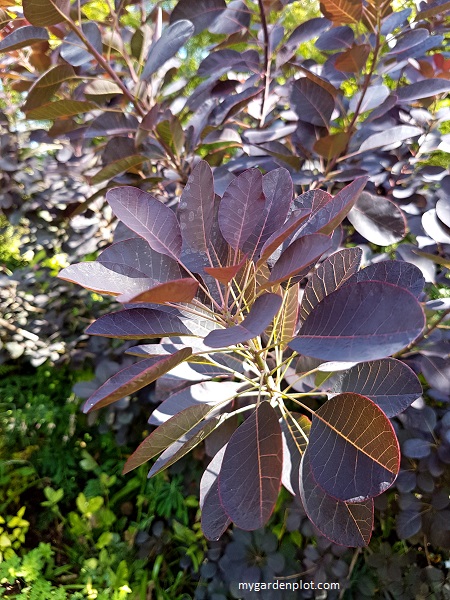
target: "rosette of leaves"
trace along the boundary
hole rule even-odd
[[[311,190],[293,199],[291,175],[283,167],[262,175],[258,169],[246,170],[229,184],[221,199],[215,195],[213,175],[206,161],[198,162],[182,194],[176,213],[146,192],[127,186],[110,189],[106,198],[115,214],[129,230],[129,237],[108,247],[95,261],[76,264],[64,269],[59,276],[95,291],[115,296],[123,308],[96,320],[87,328],[87,334],[145,342],[165,337],[164,343],[141,343],[126,351],[142,359],[109,378],[85,403],[85,412],[102,408],[146,386],[164,374],[194,371],[201,375],[175,391],[151,414],[150,423],[158,426],[128,459],[124,473],[159,455],[150,470],[149,477],[165,469],[210,435],[217,452],[201,480],[202,529],[208,539],[218,539],[232,521],[241,529],[257,530],[268,521],[282,485],[301,498],[309,518],[325,536],[345,546],[366,546],[373,526],[373,498],[391,486],[398,474],[400,458],[398,442],[389,418],[404,410],[422,393],[415,374],[402,362],[388,357],[410,344],[423,330],[424,316],[418,298],[423,286],[423,275],[414,265],[401,261],[384,261],[360,270],[361,249],[353,248],[337,250],[335,230],[356,202],[366,183],[366,177],[358,178],[333,196],[321,190]],[[296,374],[288,385],[284,379],[287,372]],[[308,278],[300,301],[300,284]],[[319,408],[310,408],[317,397]]]

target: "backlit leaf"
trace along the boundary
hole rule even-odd
[[[350,139],[350,133],[343,132],[333,134],[324,136],[318,139],[314,146],[314,150],[321,156],[329,160],[343,153]]]
[[[262,177],[261,172],[257,169],[249,169],[233,180],[227,188],[220,203],[218,216],[219,220],[220,229],[225,239],[230,245],[235,250],[242,248],[246,240],[248,239],[259,220],[261,213],[264,209],[264,199],[262,185]]]
[[[182,243],[180,227],[173,211],[149,194],[138,189],[128,186],[113,188],[107,192],[106,198],[114,213],[124,224],[146,240],[155,251],[169,256],[176,259],[180,256]]]
[[[205,272],[213,277],[220,282],[224,284],[228,284],[238,273],[245,265],[247,261],[247,256],[245,255],[240,263],[234,265],[223,267],[205,267],[204,270]]]
[[[300,469],[301,478],[300,491],[302,502],[308,517],[321,533],[334,543],[352,547],[362,547],[368,545],[371,537],[373,526],[373,500],[369,499],[363,502],[349,503],[338,500],[327,494],[317,483],[312,472],[309,458],[311,453],[307,451],[303,457]]]
[[[353,392],[368,397],[390,418],[402,412],[420,396],[422,392],[421,384],[413,371],[401,361],[391,358],[360,363],[347,370],[342,371],[332,376],[326,383],[326,389],[332,393]]]
[[[194,24],[187,20],[178,20],[164,29],[160,38],[150,46],[143,70],[141,76],[141,80],[145,81],[149,81],[150,77],[154,73],[170,59],[174,56],[177,52],[194,33]]]
[[[363,4],[362,0],[321,0],[320,4],[320,8],[325,17],[329,19],[334,23],[338,24],[349,23],[356,23],[361,20]]]
[[[338,55],[335,61],[335,67],[340,71],[347,73],[356,73],[363,69],[367,61],[370,51],[370,44],[362,44],[360,45],[355,45]]]
[[[282,468],[282,441],[281,430],[275,410],[268,402],[262,402],[233,434],[228,442],[219,476],[219,491],[220,501],[226,513],[239,529],[254,530],[264,526],[273,511],[278,495],[281,482]]]
[[[412,294],[401,286],[376,281],[364,281],[356,283],[347,283],[323,298],[306,319],[299,336],[288,344],[291,348],[302,354],[327,361],[337,360],[358,362],[383,358],[404,348],[420,334],[424,325],[424,315],[420,305]]]
[[[312,473],[317,484],[328,494],[339,500],[348,501],[364,501],[371,497],[379,495],[391,486],[397,476],[400,462],[400,453],[397,439],[390,421],[377,405],[364,396],[352,393],[342,393],[329,400],[318,409],[313,416],[308,448]]]
[[[77,115],[88,112],[97,108],[97,105],[91,102],[75,100],[57,100],[29,110],[27,114],[27,118],[37,120],[54,120],[71,116]]]
[[[195,296],[200,283],[196,279],[189,278],[175,280],[169,281],[139,292],[137,295],[133,292],[129,292],[122,294],[117,298],[120,303],[137,303],[141,302],[159,304],[163,304],[167,302],[176,303],[189,303]]]
[[[224,329],[217,329],[209,333],[203,341],[208,346],[215,348],[242,343],[261,334],[269,325],[281,306],[282,298],[276,294],[269,293],[259,296],[253,304],[247,317],[238,325]]]
[[[29,46],[37,42],[40,42],[48,40],[48,31],[42,27],[25,26],[13,31],[2,40],[0,42],[0,53],[8,52]]]
[[[192,348],[185,348],[169,356],[149,358],[134,364],[118,372],[105,382],[86,402],[83,408],[84,413],[98,409],[108,405],[124,397],[141,389],[157,379],[188,358],[192,353]]]
[[[258,267],[261,267],[266,259],[271,256],[280,245],[292,234],[299,229],[302,223],[307,219],[310,214],[309,209],[301,209],[293,212],[284,225],[277,231],[272,234],[262,247],[261,254],[257,264]]]
[[[359,248],[347,248],[339,251],[326,258],[312,275],[305,288],[300,308],[300,317],[303,322],[317,304],[326,296],[335,291],[357,271],[359,267],[363,251]]]
[[[68,16],[70,8],[70,4],[69,0],[23,0],[23,9],[25,18],[33,25],[40,26],[46,26],[55,25],[63,21],[64,19],[61,13]]]
[[[103,316],[98,319],[87,328],[86,333],[93,335],[116,338],[127,339],[133,339],[150,338],[174,335],[188,335],[192,334],[179,318],[161,311],[157,310],[142,308],[133,308],[108,314]]]
[[[109,180],[122,173],[132,168],[140,166],[143,163],[148,160],[146,156],[138,154],[123,157],[115,161],[110,162],[90,178],[90,183],[93,185]]]
[[[64,280],[72,282],[82,286],[87,289],[116,296],[125,292],[134,295],[151,285],[151,281],[142,273],[137,273],[130,269],[128,274],[112,271],[100,262],[86,262],[70,265],[59,272],[58,277]]]
[[[154,430],[139,446],[126,462],[123,471],[124,474],[136,468],[162,452],[204,419],[204,418],[211,410],[210,405],[200,404],[199,405],[191,406],[178,413]]]
[[[74,69],[69,65],[62,64],[54,66],[37,79],[28,92],[26,101],[22,109],[26,112],[48,102],[63,82],[76,77]],[[17,31],[21,31],[26,28],[22,28]]]
[[[299,284],[295,284],[285,291],[283,301],[282,307],[274,325],[274,330],[275,340],[278,340],[281,344],[285,344],[292,338],[296,330],[299,305]]]

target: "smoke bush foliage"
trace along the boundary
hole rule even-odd
[[[98,14],[87,5],[75,11],[67,0],[23,0],[24,17],[9,23],[10,14],[0,10],[2,29],[0,69],[4,83],[16,92],[27,120],[40,126],[31,133],[33,143],[59,143],[58,159],[82,172],[92,189],[85,199],[69,198],[54,220],[64,222],[104,196],[123,225],[116,233],[116,242],[93,262],[67,267],[61,277],[117,298],[124,310],[99,318],[87,331],[95,335],[163,342],[139,345],[127,351],[143,359],[114,375],[87,401],[86,410],[98,409],[158,379],[173,391],[151,416],[150,423],[159,426],[127,462],[127,470],[157,455],[151,474],[166,467],[203,440],[213,459],[201,482],[204,534],[216,540],[231,520],[244,529],[256,529],[268,520],[281,484],[301,498],[310,518],[328,538],[353,547],[367,544],[372,527],[373,499],[394,482],[400,465],[397,440],[389,419],[406,409],[422,392],[412,368],[425,376],[428,394],[442,409],[450,394],[449,335],[444,322],[450,310],[444,287],[450,263],[448,141],[450,62],[442,46],[447,29],[448,2],[421,3],[416,10],[394,10],[389,1],[322,0],[321,14],[289,28],[290,0],[181,0],[136,11],[132,1]],[[422,472],[441,473],[450,460],[445,442],[434,452],[429,431],[446,432],[445,426],[409,427],[411,407],[396,427],[403,446],[405,471],[418,468],[432,506],[444,507],[445,485],[433,491]],[[6,186],[1,200],[9,217],[23,210],[14,169],[3,160]],[[400,537],[414,536],[421,527],[421,502],[405,503],[397,526]],[[188,70],[180,52],[184,46],[199,50],[200,64]],[[408,495],[416,482],[402,475],[396,487]],[[428,511],[430,531],[439,527],[433,511]],[[386,253],[374,255],[378,247],[388,247]],[[425,279],[430,300],[422,291]]]
[[[389,488],[398,474],[400,457],[397,439],[389,419],[409,406],[422,392],[417,376],[403,362],[387,357],[411,344],[424,328],[424,315],[418,300],[425,280],[417,266],[401,261],[382,261],[360,271],[361,248],[335,250],[334,232],[359,198],[367,178],[358,178],[334,196],[320,190],[311,190],[293,199],[293,180],[283,167],[262,175],[258,169],[248,169],[229,184],[221,199],[215,196],[212,170],[203,160],[194,169],[184,189],[176,213],[149,194],[129,185],[111,189],[106,197],[114,213],[129,230],[128,237],[102,252],[97,261],[68,266],[59,276],[96,291],[116,296],[124,309],[101,317],[86,329],[88,334],[137,340],[166,337],[165,343],[136,345],[126,351],[143,359],[111,376],[86,402],[84,411],[99,409],[145,386],[167,373],[181,370],[186,362],[198,376],[197,381],[173,393],[154,412],[149,422],[158,426],[127,460],[125,473],[158,455],[149,477],[168,467],[211,434],[218,449],[201,481],[202,527],[208,539],[217,539],[232,521],[242,529],[257,530],[266,523],[276,503],[281,483],[301,498],[310,519],[331,540],[349,546],[367,545],[373,528],[373,498]],[[311,390],[294,393],[293,386],[314,376]],[[316,395],[330,398],[314,411],[307,399]],[[300,282],[309,275],[300,301]],[[285,381],[286,372],[294,373],[290,384]]]

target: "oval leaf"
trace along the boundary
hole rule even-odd
[[[78,115],[98,108],[95,103],[75,100],[56,100],[58,101],[48,103],[28,111],[27,118],[35,120],[55,120],[61,118]]]
[[[214,23],[226,9],[226,5],[225,0],[197,0],[193,3],[192,0],[180,0],[171,12],[170,21],[171,24],[181,20],[190,20],[194,25],[196,35]]]
[[[418,299],[422,293],[425,281],[420,269],[411,263],[399,260],[386,260],[370,265],[359,271],[355,275],[348,283],[367,281],[379,281],[394,284],[406,289]]]
[[[191,406],[183,410],[161,425],[155,430],[144,440],[130,457],[124,465],[123,474],[127,473],[148,461],[165,450],[174,442],[183,436],[204,419],[211,410],[210,405],[199,405]]]
[[[105,315],[99,318],[86,329],[86,333],[90,335],[97,335],[106,337],[126,339],[133,339],[150,338],[177,335],[191,335],[191,333],[178,317],[166,313],[158,310],[154,310],[146,308],[133,308]]]
[[[278,495],[281,483],[283,457],[282,456],[282,441],[281,430],[275,410],[268,402],[262,402],[233,434],[228,442],[219,476],[219,491],[220,501],[226,513],[239,528],[246,530],[254,530],[264,526],[273,511]]]
[[[60,52],[62,58],[68,63],[73,66],[80,66],[91,61],[94,57],[83,42],[73,30],[66,37],[61,45]],[[92,21],[82,24],[82,31],[84,35],[95,49],[99,55],[102,53],[102,40],[100,31],[96,23]]]
[[[334,23],[340,24],[345,23],[356,23],[361,20],[363,4],[361,0],[322,0],[320,3],[320,8],[325,17],[332,21]]]
[[[372,533],[374,512],[372,499],[355,503],[349,503],[335,499],[327,494],[317,483],[312,472],[309,457],[311,452],[307,451],[303,456],[300,471],[300,493],[303,505],[308,517],[321,533],[334,543],[350,547],[362,547],[368,545]]]
[[[113,188],[107,192],[106,198],[114,213],[124,224],[146,240],[155,251],[177,259],[181,253],[182,241],[180,228],[175,215],[172,210],[157,200],[151,195],[136,188],[127,186]]]
[[[109,379],[88,399],[83,407],[85,413],[104,407],[124,397],[141,389],[157,379],[188,358],[192,353],[192,348],[185,348],[167,357],[158,357],[146,359],[130,366],[118,372]]]
[[[170,59],[174,56],[177,52],[194,33],[194,27],[193,23],[187,20],[178,20],[163,31],[161,37],[154,43],[150,47],[141,77],[142,81],[149,81],[150,77],[154,73]]]
[[[190,278],[185,278],[166,282],[140,292],[137,295],[133,292],[128,292],[119,296],[118,301],[122,303],[141,303],[139,302],[158,304],[163,304],[167,302],[174,303],[190,303],[195,296],[199,285],[197,280]]]
[[[326,493],[339,500],[346,501],[364,501],[371,497],[379,495],[391,486],[399,472],[400,458],[399,445],[392,426],[385,414],[370,400],[362,395],[351,393],[343,393],[329,400],[317,410],[313,416],[308,448],[312,473],[316,481]]]
[[[300,331],[301,335],[295,338],[288,344],[291,348],[302,354],[327,361],[353,361],[357,362],[384,358],[404,348],[420,334],[424,326],[424,314],[415,297],[407,290],[398,286],[375,281],[365,281],[357,283],[348,283],[324,298],[309,315]]]
[[[146,278],[144,274],[137,274],[130,269],[128,275],[111,270],[104,265],[98,262],[82,262],[62,269],[58,275],[59,278],[68,281],[81,285],[87,289],[116,296],[125,292],[133,296],[146,289],[151,285],[151,280]]]
[[[231,520],[225,512],[220,502],[218,483],[218,476],[221,468],[226,447],[226,444],[214,457],[203,474],[200,484],[200,505],[202,510],[201,519],[202,530],[206,538],[211,541],[219,539],[222,534],[231,523]]]
[[[402,412],[422,394],[422,387],[415,373],[401,361],[391,358],[361,363],[349,369],[334,375],[326,381],[326,387],[329,392],[334,393],[352,392],[360,394],[369,398],[390,418]]]
[[[45,41],[49,39],[47,30],[42,27],[25,26],[15,30],[0,41],[0,53],[8,52],[29,46],[35,43]]]
[[[397,88],[396,93],[400,102],[403,102],[426,98],[442,93],[446,93],[450,91],[450,80],[435,78],[437,79],[428,79]]]
[[[408,139],[422,134],[422,130],[418,127],[406,125],[400,125],[388,129],[379,133],[369,136],[361,145],[358,152],[363,152],[395,143],[398,143]],[[397,90],[397,97],[399,93],[399,90]]]
[[[40,26],[46,26],[55,25],[63,21],[64,19],[63,15],[68,15],[70,10],[70,0],[23,0],[23,9],[25,18],[33,25]]]
[[[403,239],[406,234],[406,220],[401,210],[392,202],[386,198],[373,195],[367,192],[363,192],[347,216],[348,219],[358,232],[362,235],[370,242],[384,246],[390,245]]]
[[[296,113],[301,120],[311,124],[328,128],[331,116],[335,106],[335,102],[333,96],[322,87],[317,84],[306,77],[302,77],[301,79],[294,81],[291,98],[292,105]]]

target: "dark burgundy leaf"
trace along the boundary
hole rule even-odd
[[[335,68],[346,73],[356,73],[362,70],[366,64],[371,48],[369,44],[362,44],[358,45],[355,45],[341,53],[336,57],[334,64]]]
[[[333,197],[319,190],[312,192],[308,192],[299,197],[296,201],[300,201],[306,206],[312,199],[312,207],[311,214],[307,220],[294,237],[294,239],[309,234],[319,232],[328,235],[332,234],[335,229],[343,220],[357,201],[366,184],[368,177],[357,177],[353,182],[344,187],[340,192]],[[306,200],[301,200],[307,196]]]
[[[177,4],[171,13],[170,22],[172,24],[178,21],[186,19],[192,22],[195,28],[195,34],[199,33],[213,24],[218,17],[226,10],[226,4],[224,0],[197,0],[193,3],[192,0],[179,0]]]
[[[251,14],[244,1],[242,0],[232,0],[227,6],[225,11],[219,15],[209,28],[210,33],[229,35],[240,31],[249,27]]]
[[[189,330],[178,317],[157,310],[142,308],[134,308],[108,314],[99,318],[86,329],[86,333],[93,335],[97,335],[106,337],[126,339],[133,339],[150,338],[174,335],[192,335]]]
[[[371,537],[373,526],[373,500],[369,499],[363,502],[349,503],[335,499],[326,493],[317,483],[312,472],[309,458],[311,453],[307,451],[303,457],[300,469],[300,491],[302,502],[308,517],[321,533],[334,543],[351,547],[362,547],[368,545]]]
[[[191,174],[181,195],[178,211],[183,240],[184,244],[198,252],[209,253],[209,242],[213,225],[215,209],[214,202],[214,183],[211,169],[207,162],[202,160],[196,165]]]
[[[403,239],[406,234],[406,220],[401,210],[391,201],[381,196],[377,196],[363,191],[356,203],[347,216],[348,219],[358,232],[362,235],[370,242],[383,246],[391,245]]]
[[[381,85],[372,86],[368,88],[359,107],[359,113],[362,113],[380,106],[385,101],[389,94],[389,89],[385,85],[381,84]],[[350,99],[349,110],[354,113],[361,100],[362,92],[358,92]]]
[[[249,313],[240,325],[223,329],[217,329],[209,333],[204,340],[205,345],[215,348],[238,344],[260,335],[269,325],[280,308],[282,303],[282,299],[279,295],[269,293],[258,297],[252,306]]]
[[[423,288],[425,282],[422,273],[419,268],[409,262],[393,260],[388,260],[375,263],[357,272],[350,282],[375,281],[385,282],[394,284],[406,289],[417,298],[422,294]]]
[[[179,412],[156,429],[144,440],[126,462],[123,471],[124,474],[143,464],[166,449],[174,442],[190,431],[204,419],[211,410],[211,406],[203,404],[189,407]]]
[[[420,532],[422,528],[422,517],[420,513],[412,510],[401,510],[396,517],[396,531],[399,539],[403,540],[413,536]]]
[[[143,71],[141,75],[141,80],[145,81],[149,81],[150,77],[154,73],[170,59],[174,56],[177,52],[194,33],[194,25],[188,20],[178,20],[163,31],[161,37],[154,43],[150,46]]]
[[[177,413],[190,406],[194,406],[198,404],[207,404],[211,406],[231,401],[242,386],[242,383],[231,382],[227,381],[204,381],[202,382],[193,384],[184,389],[173,394],[161,403],[153,412],[149,420],[150,425],[158,425],[166,421]]]
[[[198,74],[201,78],[212,74],[215,81],[223,74],[232,69],[238,71],[248,71],[258,67],[259,63],[259,56],[257,52],[253,50],[249,50],[245,52],[241,53],[231,49],[223,49],[215,52],[211,52],[201,63],[198,70]]]
[[[65,38],[61,46],[60,53],[63,59],[72,66],[80,66],[94,59],[93,55],[87,50],[85,45],[80,39],[76,33],[71,31]],[[100,31],[96,23],[92,21],[88,21],[81,26],[83,33],[98,53],[102,54],[102,40]]]
[[[274,284],[283,282],[295,275],[299,277],[305,276],[317,261],[331,246],[331,241],[328,236],[321,234],[310,234],[302,237],[293,242],[281,255],[273,267],[266,287]]]
[[[369,398],[390,418],[402,412],[422,394],[422,387],[415,373],[406,365],[400,361],[392,358],[360,363],[349,369],[335,374],[325,382],[326,389],[333,393],[354,392]]]
[[[107,192],[106,197],[115,215],[128,227],[144,238],[155,251],[169,256],[176,259],[180,256],[182,244],[181,231],[175,214],[166,206],[147,193],[129,186],[112,188]]]
[[[264,199],[262,185],[262,177],[261,172],[257,169],[249,169],[233,180],[227,188],[220,204],[218,217],[220,229],[225,239],[230,245],[235,250],[242,247],[259,221],[260,215],[264,208]]]
[[[323,88],[306,77],[295,81],[293,85],[291,98],[292,106],[298,116],[301,120],[311,124],[328,128],[331,116],[335,106],[335,102],[333,96]]]
[[[257,264],[259,266],[269,257],[271,256],[280,245],[296,231],[309,215],[311,212],[307,209],[300,209],[294,211],[284,225],[279,230],[272,234],[268,240],[266,241],[261,250],[261,254]]]
[[[135,116],[127,114],[109,112],[100,115],[93,120],[84,135],[87,139],[96,137],[113,136],[123,136],[136,131],[139,124]]]
[[[263,245],[269,238],[272,235],[282,227],[287,217],[292,202],[293,186],[292,179],[288,171],[283,168],[278,168],[265,174],[262,179],[262,187],[265,199],[265,204],[262,216],[261,216],[257,225],[243,246],[243,250],[249,255],[255,253],[257,257]]]
[[[83,407],[83,412],[87,412],[101,408],[114,402],[141,389],[155,380],[188,358],[192,353],[192,348],[185,348],[172,355],[161,357],[156,357],[143,360],[130,366],[118,372],[109,379],[88,399]]]
[[[26,47],[35,43],[45,41],[49,38],[47,30],[43,27],[25,26],[13,31],[2,40],[0,42],[0,53],[9,52]]]
[[[344,48],[350,48],[354,42],[355,38],[353,30],[348,25],[342,26],[334,27],[321,35],[315,43],[315,46],[320,50],[326,51],[337,50]]]
[[[409,291],[396,285],[375,281],[364,281],[356,283],[348,283],[324,298],[320,302],[309,315],[300,331],[301,334],[288,344],[291,348],[302,354],[325,360],[353,361],[357,362],[384,358],[404,348],[420,334],[424,326],[424,315],[419,303]]]
[[[399,472],[400,456],[397,438],[389,420],[377,405],[364,396],[352,393],[344,393],[334,397],[321,406],[313,416],[308,448],[312,473],[316,482],[328,494],[339,500],[348,501],[364,501],[371,497],[379,495],[391,486]]]
[[[310,19],[298,26],[293,32],[277,54],[276,59],[277,68],[281,66],[291,59],[298,48],[300,44],[308,41],[321,33],[330,26],[330,21],[324,18],[316,18]]]
[[[406,21],[411,13],[411,8],[407,8],[400,11],[394,12],[388,16],[384,19],[381,28],[381,34],[386,35],[390,33],[399,27],[405,24]]]
[[[400,102],[410,101],[434,96],[442,93],[446,93],[450,91],[450,81],[448,80],[436,78],[437,79],[428,79],[397,88],[396,93]]]
[[[362,255],[362,250],[359,248],[347,248],[338,252],[325,259],[313,274],[307,284],[305,288],[300,307],[300,317],[303,322],[314,308],[323,298],[336,290],[352,276],[358,270]]]
[[[274,508],[280,488],[283,462],[281,428],[274,408],[264,401],[256,409],[233,434],[227,444],[219,477],[219,491],[220,501],[226,513],[239,529],[254,530],[263,527],[269,518]]]

